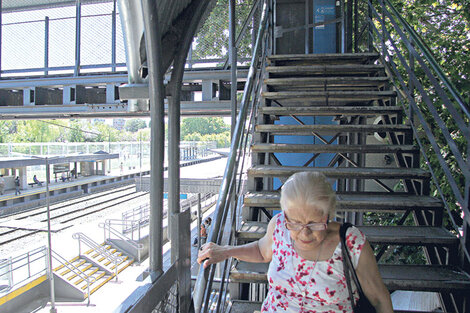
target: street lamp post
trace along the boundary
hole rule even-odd
[[[55,304],[55,296],[54,281],[54,277],[52,265],[52,255],[51,234],[50,211],[49,186],[50,177],[49,158],[45,157],[46,173],[46,203],[47,211],[48,245],[48,265],[50,285],[51,302],[51,306],[50,313],[56,313],[57,311]]]

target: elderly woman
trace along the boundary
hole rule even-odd
[[[290,177],[282,187],[280,204],[283,211],[274,216],[269,223],[265,236],[258,241],[239,246],[219,246],[213,243],[206,243],[200,250],[197,261],[205,267],[232,257],[249,262],[270,262],[268,271],[269,291],[262,306],[262,312],[352,312],[352,308],[343,268],[339,230],[341,225],[328,219],[335,216],[336,196],[329,183],[322,174],[315,172],[300,172]],[[364,235],[356,227],[349,227],[346,236],[346,241],[352,261],[364,293],[378,312],[393,312],[390,296],[380,276],[374,254]],[[358,297],[357,290],[353,287],[355,298]]]

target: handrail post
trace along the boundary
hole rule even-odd
[[[373,5],[372,2],[374,0],[368,0],[368,15],[369,19],[368,24],[368,48],[369,52],[372,52],[374,48],[373,44],[373,40],[372,17],[372,11],[371,6]]]
[[[380,3],[382,8],[382,17],[380,23],[381,21],[382,33],[382,54],[385,59],[386,53],[386,49],[385,40],[386,36],[385,17],[385,13],[386,9],[384,4],[382,0],[379,0]]]
[[[32,277],[31,276],[30,261],[30,251],[28,251],[27,256],[28,272],[28,278]]]

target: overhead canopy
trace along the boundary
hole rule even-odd
[[[106,160],[111,159],[115,159],[119,158],[119,154],[97,153],[91,154],[77,154],[62,156],[54,156],[52,155],[48,156],[49,164],[60,164],[76,162],[89,162]],[[45,165],[45,159],[41,156],[37,158],[22,156],[24,157],[0,158],[0,168],[18,168],[30,166],[41,165]]]

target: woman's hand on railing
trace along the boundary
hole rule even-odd
[[[209,265],[221,262],[230,257],[229,252],[229,247],[224,246],[220,246],[214,243],[210,242],[203,245],[200,249],[198,255],[197,262],[202,265],[202,262],[205,270]]]

